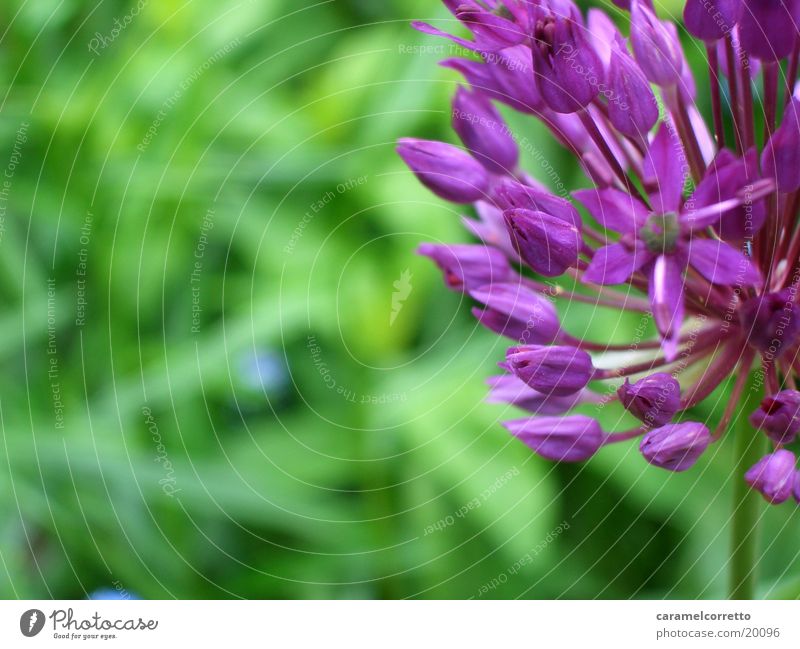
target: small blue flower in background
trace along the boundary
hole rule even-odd
[[[245,388],[270,395],[282,394],[286,389],[288,382],[288,371],[283,358],[272,350],[266,349],[259,349],[255,352],[249,348],[239,358],[238,365],[242,382]]]
[[[106,588],[99,588],[88,595],[87,599],[92,600],[141,600],[139,596],[124,589]]]

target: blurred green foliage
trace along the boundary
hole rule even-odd
[[[445,291],[435,268],[412,253],[420,241],[469,241],[457,212],[422,189],[394,156],[398,136],[451,138],[447,106],[458,77],[435,64],[442,52],[412,50],[441,43],[408,28],[410,18],[447,18],[435,0],[292,2],[285,0],[148,2],[133,16],[137,3],[66,0],[6,0],[0,8],[4,29],[0,49],[0,168],[20,153],[10,184],[0,246],[4,370],[0,375],[0,596],[77,598],[106,585],[151,598],[612,597],[710,597],[724,594],[730,485],[730,447],[726,440],[688,474],[672,475],[646,466],[634,444],[607,449],[585,466],[553,466],[510,439],[498,420],[515,416],[508,408],[485,405],[485,380],[503,354],[503,341],[476,327],[463,298]],[[763,585],[774,595],[797,596],[799,518],[788,507],[765,510]],[[624,341],[638,318],[563,302],[559,307],[572,333]],[[568,187],[587,185],[573,161],[532,121],[508,116],[553,164]],[[391,323],[393,285],[408,269],[412,290]],[[610,406],[602,415],[613,426],[624,415]]]

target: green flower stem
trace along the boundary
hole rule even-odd
[[[732,532],[730,562],[730,599],[749,600],[754,598],[755,593],[758,534],[757,526],[761,513],[761,496],[749,487],[744,479],[745,472],[760,459],[764,451],[763,436],[753,429],[748,420],[748,415],[759,407],[763,389],[761,383],[755,380],[757,373],[751,373],[746,386],[741,395],[736,423],[736,430],[733,473],[734,493],[731,528]]]

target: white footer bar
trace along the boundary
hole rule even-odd
[[[800,647],[800,601],[743,602],[709,601],[505,601],[131,601],[0,601],[0,647],[95,646],[148,648],[209,646],[248,647],[296,647],[364,649],[508,647],[584,646],[589,647],[749,646],[756,648]]]

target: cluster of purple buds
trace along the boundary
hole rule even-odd
[[[453,203],[473,205],[478,218],[463,221],[480,243],[453,245],[423,244],[418,251],[438,264],[450,289],[468,295],[478,303],[473,312],[482,325],[511,341],[499,374],[490,378],[490,401],[512,404],[530,415],[505,423],[511,433],[541,456],[556,461],[585,461],[607,445],[635,439],[646,462],[673,471],[686,471],[729,429],[745,390],[764,389],[761,407],[749,417],[755,437],[774,447],[743,478],[772,504],[800,498],[800,472],[790,446],[800,433],[800,356],[800,91],[794,96],[800,58],[800,0],[687,0],[684,12],[685,27],[705,46],[712,112],[708,127],[695,102],[697,82],[682,49],[676,25],[659,18],[651,0],[615,0],[619,17],[629,12],[627,35],[599,8],[584,15],[572,0],[443,0],[466,35],[453,35],[424,22],[413,24],[421,32],[450,39],[462,47],[464,56],[441,62],[464,77],[452,104],[452,125],[463,146],[419,139],[401,139],[397,151],[417,178],[436,195]],[[580,163],[587,187],[557,196],[520,168],[520,139],[504,121],[500,105],[538,119]],[[654,323],[653,339],[617,344],[570,335],[556,308],[572,300],[638,314]],[[718,424],[691,421],[691,410],[724,383],[732,390]],[[605,431],[590,412],[616,400],[639,424],[620,431]]]

